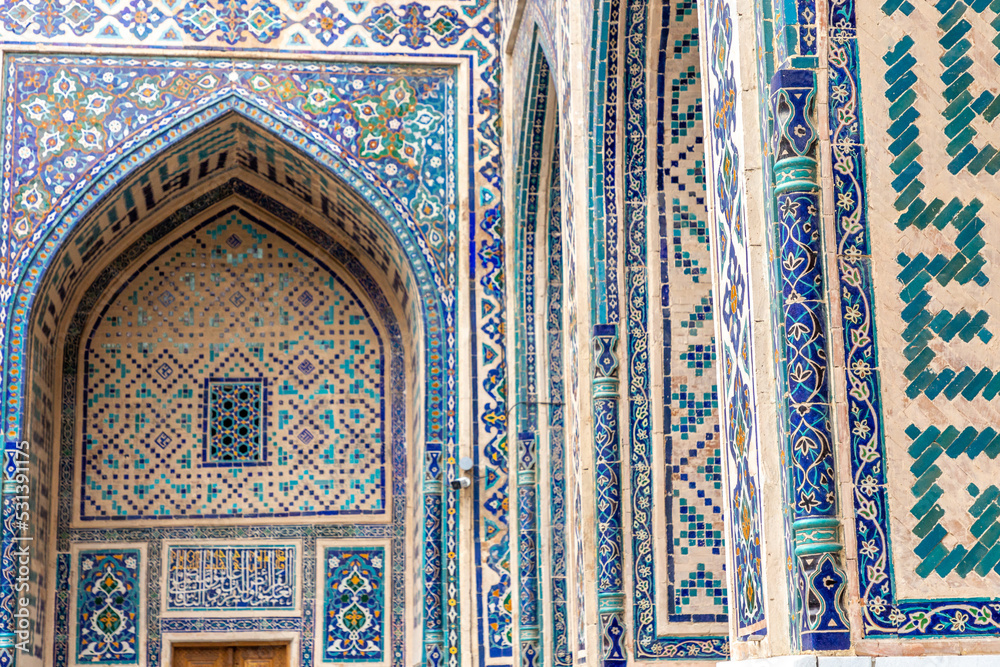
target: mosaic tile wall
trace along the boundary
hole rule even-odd
[[[387,517],[389,466],[386,443],[385,352],[381,334],[357,295],[323,265],[234,213],[186,235],[144,262],[97,310],[80,359],[83,374],[79,481],[79,521],[84,522],[218,518],[261,518],[370,515]]]
[[[663,155],[656,181],[658,197],[659,280],[653,279],[661,310],[664,341],[662,357],[663,396],[662,433],[657,433],[666,454],[667,522],[664,554],[656,564],[667,572],[666,607],[668,623],[703,622],[725,623],[727,619],[722,479],[715,338],[707,205],[699,29],[696,3],[663,4],[659,37],[660,68],[656,82],[658,156]],[[720,625],[712,631],[725,632],[726,626]],[[669,632],[669,624],[660,631]]]
[[[189,46],[201,49],[230,51],[248,46],[264,53],[372,54],[403,60],[410,55],[433,55],[468,64],[467,108],[457,110],[468,120],[470,151],[447,163],[468,170],[468,197],[469,251],[472,300],[478,305],[469,312],[476,339],[472,347],[473,379],[479,389],[473,393],[477,421],[473,445],[477,458],[481,453],[488,472],[481,478],[488,492],[493,489],[485,480],[506,480],[506,451],[503,384],[503,269],[496,260],[500,255],[498,93],[499,59],[491,44],[495,37],[495,5],[487,0],[430,1],[423,3],[378,4],[346,2],[280,3],[249,7],[197,3],[189,7],[172,3],[145,3],[120,9],[81,3],[54,11],[49,5],[27,3],[5,6],[3,37],[6,44],[85,45],[89,48],[116,50],[136,46],[170,49]],[[457,562],[457,505],[453,494],[445,493],[448,512],[443,558],[454,567],[441,571],[447,580],[451,612],[458,613]],[[454,386],[458,366],[454,353],[429,356],[441,362],[442,381],[429,384],[428,422],[436,428],[445,422],[444,404],[434,404],[436,390]],[[486,556],[490,545],[477,538],[475,549],[488,585],[504,587],[505,560]],[[500,529],[494,537],[501,543],[507,532],[488,493],[481,493],[474,512],[478,521],[493,520]],[[455,350],[455,339],[435,324],[428,333],[449,350]],[[430,596],[426,613],[441,618],[440,629],[450,622],[441,617],[440,597]],[[456,442],[431,430],[429,442],[452,448]],[[458,646],[459,636],[453,629],[446,633],[451,646]],[[444,217],[457,222],[457,209],[448,207]],[[23,267],[16,264],[11,267],[19,278]],[[457,661],[456,652],[449,652],[451,663]],[[226,95],[225,84],[217,90]],[[453,333],[455,321],[447,322]]]
[[[877,636],[995,635],[1000,617],[987,599],[1000,591],[997,490],[991,462],[1000,451],[996,397],[1000,390],[1000,343],[994,335],[998,301],[992,288],[997,255],[995,174],[1000,168],[999,137],[992,121],[1000,113],[990,41],[996,37],[997,3],[950,1],[891,2],[857,7],[861,97],[854,103],[863,114],[868,188],[890,194],[864,202],[840,196],[836,205],[844,212],[838,233],[844,326],[854,331],[846,362],[860,580],[866,634]],[[848,101],[856,100],[856,90],[847,85],[830,93]]]
[[[165,633],[285,630],[300,633],[302,664],[365,662],[369,664],[400,665],[405,657],[404,602],[406,598],[404,545],[407,531],[405,485],[406,455],[403,355],[398,329],[387,301],[360,263],[328,238],[326,242],[333,264],[326,264],[247,208],[233,206],[234,192],[225,190],[221,199],[210,192],[145,235],[100,275],[75,321],[97,321],[97,333],[117,337],[115,316],[106,316],[116,303],[131,304],[137,311],[144,298],[156,299],[156,290],[144,290],[140,299],[127,298],[138,281],[203,264],[210,283],[212,259],[223,265],[220,271],[238,277],[242,290],[254,284],[255,258],[275,273],[276,280],[256,298],[261,307],[277,294],[288,295],[281,286],[280,271],[300,272],[292,299],[298,305],[305,287],[339,330],[368,326],[368,332],[383,331],[384,361],[375,368],[392,390],[392,428],[378,439],[392,446],[391,465],[384,463],[392,483],[391,523],[371,523],[380,517],[353,515],[349,524],[308,524],[234,526],[231,518],[198,528],[158,522],[155,528],[142,528],[136,520],[110,530],[69,528],[73,476],[71,464],[61,466],[65,483],[60,496],[60,549],[81,549],[80,540],[129,540],[129,545],[146,551],[140,573],[153,583],[130,609],[148,618],[136,626],[137,643],[145,648],[144,664],[157,665]],[[322,351],[318,364],[335,364],[323,374],[345,392],[340,420],[362,429],[361,401],[349,397],[365,369],[348,363],[360,351],[347,347]],[[55,665],[84,663],[71,630],[83,596],[79,575],[64,575],[71,595],[57,597]],[[261,330],[245,315],[229,324],[234,364],[261,363],[267,347],[254,353]],[[366,581],[355,580],[356,573],[316,569],[337,551],[377,548],[379,562]],[[298,429],[280,426],[282,395],[276,391],[267,410],[275,410],[274,459],[236,464],[242,469],[261,473],[280,461],[283,437],[299,452]],[[334,430],[322,418],[338,414],[322,403],[328,384],[319,383],[314,397],[286,394],[285,404],[318,403],[315,441],[335,446]],[[239,472],[232,465],[210,466],[192,455],[190,468],[159,463],[160,477]],[[84,356],[93,339],[91,329],[72,329],[66,348]],[[339,466],[364,464],[361,436],[344,453],[356,463],[339,461]],[[295,214],[256,192],[256,200],[273,214]],[[236,233],[258,250],[242,253],[226,244]],[[182,327],[191,312],[160,313],[166,322]],[[299,464],[302,479],[316,477],[315,464],[323,460],[323,452],[314,455],[314,465]],[[155,467],[157,443],[151,434],[143,442],[152,455],[142,469]],[[224,318],[227,300],[214,298],[204,308]],[[76,404],[73,381],[64,384],[64,405]],[[144,370],[148,384],[162,382],[156,364]],[[62,448],[64,457],[72,458],[74,434],[69,430]],[[192,447],[203,454],[207,445],[204,430]],[[196,497],[182,482],[173,484],[176,493]],[[354,585],[351,599],[345,604],[337,592]],[[316,609],[334,610],[328,626]],[[118,365],[126,376],[141,377],[135,368]],[[70,378],[76,365],[70,358],[63,370]],[[244,186],[237,196],[254,197],[256,191]],[[207,241],[202,258],[190,251]],[[284,372],[278,386],[297,377]],[[322,235],[313,250],[324,248]],[[299,322],[310,317],[299,311]],[[248,482],[237,491],[254,488]],[[318,562],[317,549],[326,550]],[[204,496],[211,497],[210,483]]]
[[[189,185],[193,181],[197,182],[197,179],[204,175],[203,171],[206,171],[206,164],[213,164],[218,168],[226,161],[225,152],[224,150],[217,154],[216,159],[208,162],[201,156],[193,162],[197,165],[200,165],[197,170],[198,174],[197,178],[192,178],[184,173],[183,167],[177,172],[173,174],[174,178],[169,181],[168,187],[164,188],[164,193],[171,192],[177,192],[177,188],[183,190],[183,186]],[[289,175],[286,168],[286,177],[281,185],[282,185],[290,189],[294,195],[300,199],[304,198],[308,200],[312,197],[316,204],[323,203],[322,209],[327,207],[322,195],[314,196],[303,189],[304,180],[302,180],[302,173],[292,170],[292,174]],[[132,207],[132,202],[128,200],[128,194],[125,195],[125,205],[122,210],[117,211],[117,215],[109,215],[109,219],[107,223],[110,227],[110,231],[106,226],[105,230],[113,234],[116,229],[120,229],[124,220],[131,220],[133,216],[136,212],[133,205]],[[385,264],[389,262],[389,258],[384,256],[384,251],[372,244],[373,238],[368,238],[359,237],[355,234],[353,240],[359,245],[367,245],[369,249],[374,248],[378,248],[378,252],[371,251],[361,254],[373,255],[372,259],[381,265],[377,268],[384,270]],[[340,221],[345,219],[350,220],[352,217],[352,212],[351,208],[343,209],[334,208],[333,210],[328,210],[326,215],[336,215],[339,222]],[[280,171],[271,170],[265,170],[263,174],[257,174],[269,180],[274,180],[277,175],[280,175]],[[268,159],[261,158],[257,160],[257,166],[262,170],[267,163],[274,164],[271,158],[271,154],[268,152]],[[148,208],[152,206],[149,195],[144,190],[142,193],[142,198],[136,198],[140,201],[145,201],[146,207]],[[428,215],[435,215],[439,214],[439,210],[432,210],[434,206],[428,206],[426,210]],[[435,187],[442,185],[448,187],[446,180],[440,177],[435,183]],[[443,149],[448,150],[448,145],[446,141],[442,146],[441,143],[435,144],[437,150]],[[35,192],[33,189],[27,203],[32,204],[36,203],[34,197]],[[431,245],[443,242],[443,237],[439,236],[438,240],[428,239],[433,242],[427,245]],[[257,171],[252,169],[250,164],[243,164],[240,168],[247,170]],[[91,247],[91,250],[97,250],[102,245],[99,241]],[[446,213],[445,212],[444,217],[445,220],[454,219],[452,214]],[[406,290],[405,283],[403,284],[397,285],[397,288],[402,288],[405,293]],[[67,90],[73,88],[73,81],[68,84],[60,84],[68,86]],[[406,276],[403,281],[408,280],[412,283],[413,279],[411,276]],[[362,229],[363,234],[371,234],[371,229],[366,230]],[[312,181],[317,184],[322,181],[322,176],[315,181]],[[434,363],[429,368],[433,376]],[[91,237],[85,245],[90,242],[94,241],[95,237]],[[113,129],[115,125],[113,121],[108,127]],[[97,229],[97,238],[103,232]],[[166,185],[161,178],[160,186]],[[429,425],[433,426],[436,422],[432,420]],[[124,218],[121,216],[123,212],[127,214]],[[373,154],[369,159],[376,159]],[[56,189],[62,187],[61,185],[57,184]],[[48,400],[44,395],[41,400]],[[219,93],[220,89],[217,89],[213,92]],[[278,151],[278,155],[282,155],[282,151]],[[390,147],[386,149],[391,152],[392,148]],[[442,159],[439,164],[445,164]],[[379,257],[384,257],[384,260],[380,260]],[[117,81],[122,82],[121,77]],[[167,105],[167,110],[169,111],[169,105]],[[163,201],[161,200],[155,203],[160,203]],[[335,201],[332,197],[330,201]],[[74,271],[69,271],[71,275]],[[48,313],[48,308],[46,308],[46,313]],[[220,90],[225,91],[224,87]],[[162,108],[158,111],[163,112]],[[447,137],[448,133],[443,136]],[[342,215],[347,212],[346,216]],[[195,93],[199,95],[203,93]],[[360,112],[364,112],[363,108]],[[438,293],[436,289],[434,293]],[[397,289],[392,290],[397,292]],[[350,231],[349,234],[353,234]],[[441,386],[440,384],[435,386]]]
[[[683,221],[695,217],[677,207],[677,237],[675,241],[673,204],[670,200],[664,210],[670,223],[664,234],[663,273],[658,269],[642,275],[649,277],[654,294],[660,291],[660,282],[670,282],[666,273],[677,260],[679,301],[672,306],[674,311],[690,307],[690,318],[684,317],[679,337],[685,341],[682,346],[667,338],[674,347],[667,347],[667,355],[680,346],[684,350],[682,364],[686,366],[688,358],[687,342],[693,338],[702,342],[701,356],[695,361],[695,347],[691,351],[691,384],[700,383],[706,395],[698,397],[705,405],[692,406],[682,425],[669,409],[666,415],[656,416],[661,432],[655,437],[661,448],[655,459],[666,469],[665,451],[668,442],[662,431],[663,416],[676,423],[677,434],[672,439],[690,438],[694,440],[682,456],[678,451],[676,467],[684,466],[686,476],[690,451],[709,460],[690,465],[691,478],[683,480],[684,492],[689,493],[699,507],[705,506],[710,518],[706,520],[695,511],[691,511],[691,528],[702,533],[686,534],[688,506],[676,501],[672,510],[677,516],[668,521],[654,520],[654,512],[666,512],[664,498],[655,499],[653,489],[654,481],[647,466],[633,484],[633,507],[649,507],[648,503],[657,502],[653,512],[645,512],[641,520],[648,523],[637,524],[636,533],[643,536],[632,551],[636,560],[636,589],[644,591],[641,604],[636,602],[637,641],[641,642],[640,654],[645,658],[699,655],[718,657],[726,655],[724,637],[703,638],[705,623],[712,624],[709,631],[724,632],[726,618],[724,554],[721,549],[721,474],[716,447],[710,447],[707,453],[702,453],[717,431],[718,418],[714,401],[714,372],[711,346],[707,353],[703,346],[713,340],[710,277],[695,270],[693,279],[690,266],[700,260],[707,270],[709,260],[705,223],[701,222],[701,235],[695,222],[693,239],[681,238],[680,232],[687,229]],[[605,194],[593,198],[605,208],[600,213],[602,228],[592,230],[592,239],[601,239],[601,249],[595,251],[593,270],[599,278],[607,276],[607,285],[592,282],[594,303],[591,321],[600,321],[602,317],[618,320],[618,272],[619,258],[617,206],[621,206],[630,225],[634,225],[637,217],[632,211],[646,208],[633,193],[642,192],[644,180],[632,172],[622,181],[630,188],[623,199],[632,203],[632,208],[619,201],[615,189],[615,157],[631,164],[646,159],[645,132],[644,108],[647,84],[652,87],[649,95],[667,99],[657,110],[664,128],[684,126],[674,137],[690,131],[690,150],[685,151],[686,146],[677,146],[677,162],[690,161],[690,165],[673,164],[676,173],[670,171],[670,161],[664,159],[664,141],[670,142],[670,130],[656,138],[658,149],[647,154],[664,166],[665,178],[657,184],[660,188],[686,200],[690,196],[690,206],[705,218],[704,179],[704,150],[701,139],[700,82],[698,75],[697,17],[695,4],[687,4],[676,11],[664,11],[663,45],[660,57],[661,78],[647,77],[639,63],[646,61],[645,48],[639,48],[649,30],[659,44],[661,33],[660,24],[652,31],[648,22],[653,14],[644,2],[630,4],[602,3],[596,8],[595,47],[607,50],[606,59],[597,54],[591,76],[597,76],[607,87],[608,104],[599,107],[608,111],[595,117],[605,122],[596,124],[594,135],[597,139],[595,164],[605,161],[604,173],[598,181],[603,184]],[[514,51],[515,68],[528,66],[529,45],[536,38],[546,56],[556,49],[548,42],[549,24],[542,11],[534,13],[529,2]],[[647,230],[645,225],[629,233],[629,276],[637,275],[638,261],[645,267],[647,242],[657,248],[661,242],[658,221]],[[680,576],[676,589],[658,584],[667,570],[667,530],[676,531],[677,554],[682,564],[690,565],[691,577]],[[515,125],[519,128],[529,128],[531,116],[519,115],[535,107],[524,95],[532,79],[519,77],[512,81]],[[523,139],[515,142],[513,153],[518,168],[527,173],[536,158],[536,151]],[[634,352],[630,351],[624,366],[632,372],[643,367],[648,355],[647,343],[637,344]],[[636,341],[652,335],[654,341],[662,341],[660,316],[648,335],[644,316]],[[683,384],[685,396],[674,397],[688,409],[687,383],[678,375],[678,394]],[[630,287],[629,305],[641,305],[640,294]],[[670,299],[666,296],[670,288],[664,284],[663,298],[669,325]],[[599,577],[615,569],[599,559]],[[649,401],[648,393],[644,396],[632,395],[631,404]],[[683,517],[685,543],[681,545],[678,517]],[[618,53],[618,39],[625,34],[625,53]],[[628,141],[618,139],[619,128],[627,128]],[[564,171],[573,168],[570,161],[562,158],[560,168]],[[680,481],[681,471],[669,470],[668,476]],[[621,60],[629,62],[626,76],[617,63]],[[640,247],[632,247],[639,234],[645,237]],[[559,68],[553,68],[553,81],[559,82]],[[676,364],[672,356],[664,363],[669,369]],[[530,187],[519,191],[520,195],[530,198]],[[630,337],[632,333],[634,309],[630,309]],[[651,445],[640,456],[651,458]],[[675,36],[681,28],[686,28],[686,36]],[[699,290],[703,292],[699,298],[688,293]],[[640,430],[651,431],[648,420]],[[604,658],[609,659],[605,637]],[[664,477],[656,477],[660,486],[664,484]],[[658,629],[655,618],[663,616]],[[647,373],[644,381],[649,387],[650,378]],[[678,63],[673,62],[675,45]],[[537,232],[533,248],[539,245]],[[654,556],[657,570],[659,577],[654,574]],[[696,377],[699,364],[703,374]],[[637,385],[633,379],[629,392]],[[599,509],[605,503],[602,494]],[[679,102],[684,95],[684,108]],[[655,16],[658,21],[661,15],[658,11]],[[624,121],[632,125],[618,125]]]

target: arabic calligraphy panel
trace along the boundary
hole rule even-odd
[[[237,544],[178,541],[164,544],[163,561],[163,616],[199,615],[228,616],[236,614],[243,616],[257,612],[273,615],[296,615],[300,612],[301,541],[254,543],[241,542]]]

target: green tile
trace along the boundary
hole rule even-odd
[[[917,546],[913,551],[920,559],[926,559],[931,552],[941,541],[947,535],[947,531],[938,523],[931,531]]]
[[[910,512],[915,518],[920,518],[926,515],[938,501],[943,492],[941,488],[935,484],[931,488],[911,509]]]
[[[966,546],[959,544],[952,551],[952,552],[942,559],[934,569],[942,578],[952,571],[959,562],[963,559],[967,552]]]
[[[986,508],[1000,495],[1000,491],[995,485],[991,485],[982,493],[968,510],[972,516],[979,517]]]
[[[924,560],[915,568],[915,572],[922,578],[928,577],[940,561],[949,554],[947,549],[937,542],[933,547]]]
[[[943,517],[945,513],[943,509],[938,505],[934,505],[931,509],[918,523],[911,532],[919,538],[924,538],[938,523],[939,519]]]

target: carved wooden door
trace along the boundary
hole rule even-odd
[[[173,667],[288,667],[287,645],[247,646],[189,646],[173,647]]]

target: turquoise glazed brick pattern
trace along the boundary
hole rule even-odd
[[[968,517],[964,522],[975,541],[970,549],[961,543],[945,547],[949,532],[943,523],[947,513],[938,501],[947,502],[942,498],[944,491],[937,483],[943,472],[935,462],[942,454],[955,460],[964,454],[971,461],[975,461],[981,454],[993,461],[1000,453],[1000,436],[994,428],[988,427],[980,432],[970,426],[961,432],[951,425],[943,431],[934,426],[922,432],[911,425],[906,435],[914,440],[908,452],[915,460],[909,471],[918,479],[910,489],[916,502],[909,512],[919,521],[913,529],[913,534],[921,540],[914,552],[921,561],[914,571],[925,579],[934,572],[943,578],[953,571],[964,579],[973,570],[978,576],[985,576],[993,570],[1000,574],[1000,520],[1000,507],[997,503],[1000,490],[993,484],[983,490],[971,482],[966,488],[967,497],[956,499],[952,507],[966,501]]]
[[[658,154],[664,157],[656,178],[659,195],[659,303],[664,334],[663,375],[665,384],[663,448],[668,458],[667,493],[667,576],[666,601],[669,622],[719,623],[715,631],[723,631],[728,619],[725,573],[722,467],[719,431],[719,411],[710,268],[711,252],[707,222],[702,86],[699,60],[701,44],[696,3],[692,1],[664,5],[660,35],[660,70],[657,78]]]
[[[288,240],[233,213],[209,222],[175,240],[135,271],[102,308],[84,347],[83,456],[81,462],[80,521],[167,520],[174,518],[327,516],[387,513],[384,363],[383,341],[364,303],[335,271]]]
[[[838,13],[844,29],[831,40],[831,128],[833,132],[837,227],[847,395],[858,551],[857,570],[866,636],[904,638],[994,636],[1000,626],[1000,613],[994,601],[1000,591],[1000,553],[995,459],[1000,453],[998,437],[1000,380],[995,296],[996,216],[995,174],[1000,173],[1000,137],[993,122],[1000,113],[995,84],[995,49],[985,58],[980,48],[996,46],[999,4],[980,0],[894,1],[856,5]],[[867,198],[867,191],[889,194]]]
[[[140,628],[145,621],[140,603],[142,594],[140,573],[145,564],[141,562],[140,551],[136,549],[110,550],[81,550],[78,556],[78,576],[75,614],[76,618],[75,659],[78,664],[118,665],[140,665],[139,642]]]
[[[436,57],[470,74],[462,80],[464,108],[455,109],[456,98],[448,97],[450,119],[456,110],[469,130],[468,152],[457,156],[450,142],[456,126],[449,119],[429,141],[439,140],[447,157],[433,181],[450,191],[442,210],[421,206],[419,210],[446,222],[438,239],[445,246],[443,274],[457,275],[456,228],[467,223],[469,247],[460,249],[461,259],[471,258],[468,278],[478,286],[472,307],[461,315],[477,333],[469,352],[476,399],[473,444],[477,451],[502,453],[483,462],[489,476],[503,480],[506,474],[503,330],[504,275],[497,257],[502,256],[499,165],[499,60],[496,48],[495,5],[488,0],[433,0],[390,7],[384,3],[270,2],[246,6],[224,6],[214,2],[162,3],[155,0],[118,8],[83,1],[56,10],[50,5],[29,2],[6,8],[2,29],[5,44],[44,44],[54,52],[64,45],[119,49],[141,45],[145,52],[189,46],[228,53],[244,48],[266,53],[346,54],[354,64],[377,51],[403,59],[412,55]],[[414,300],[428,315],[425,330],[429,341],[424,351],[434,372],[427,386],[426,424],[429,438],[453,455],[457,438],[447,419],[457,408],[451,388],[457,385],[458,352],[453,332],[459,327],[454,308],[458,286],[447,278],[437,283],[435,274],[419,273],[419,289],[429,288],[430,298]],[[244,90],[234,93],[229,81],[221,81],[213,92],[226,99],[224,106],[252,115],[284,114],[271,102]],[[27,252],[5,266],[3,279],[16,282],[37,268],[26,288],[25,312],[8,317],[7,322],[31,314],[34,281],[45,267],[51,249],[45,249],[38,267],[28,268],[34,258]],[[311,137],[304,143],[311,155],[329,148],[328,134],[294,111],[281,118]],[[449,524],[443,527],[443,559],[454,566],[458,558],[456,500],[445,492]],[[439,594],[445,590],[439,581],[428,583],[426,619],[430,638],[444,626]],[[13,440],[21,432],[22,387],[8,383],[8,429]],[[159,133],[171,125],[149,123],[138,145],[146,149],[139,162],[174,138]],[[45,238],[73,203],[65,191],[46,203],[59,207],[33,233]],[[454,567],[444,572],[428,559],[428,578],[446,578],[448,598],[455,612],[460,595]],[[62,186],[93,201],[98,191],[88,191],[95,171],[73,183],[64,178]],[[16,366],[23,357],[22,339],[8,334],[4,360]],[[456,168],[466,170],[461,224],[458,219]],[[408,217],[384,189],[379,194],[389,200],[390,217]],[[433,663],[446,657],[442,646],[429,643],[429,660]],[[11,143],[5,147],[5,164],[20,163]],[[487,561],[487,546],[475,541],[480,565]],[[504,575],[483,567],[488,586]],[[445,627],[449,647],[457,646],[458,632]],[[199,110],[182,133],[204,121],[205,115]],[[488,513],[486,493],[475,512]],[[277,59],[266,62],[266,66],[283,67]],[[247,108],[250,96],[261,106]],[[414,246],[406,249],[414,256],[421,250]],[[92,59],[80,69],[92,69]],[[237,69],[246,62],[232,61]],[[69,227],[77,220],[71,212]],[[352,179],[350,186],[364,187]]]
[[[330,547],[323,550],[322,566],[325,572],[325,584],[322,603],[322,656],[319,662],[342,663],[380,663],[384,657],[385,611],[386,605],[386,555],[383,548],[352,548]]]

